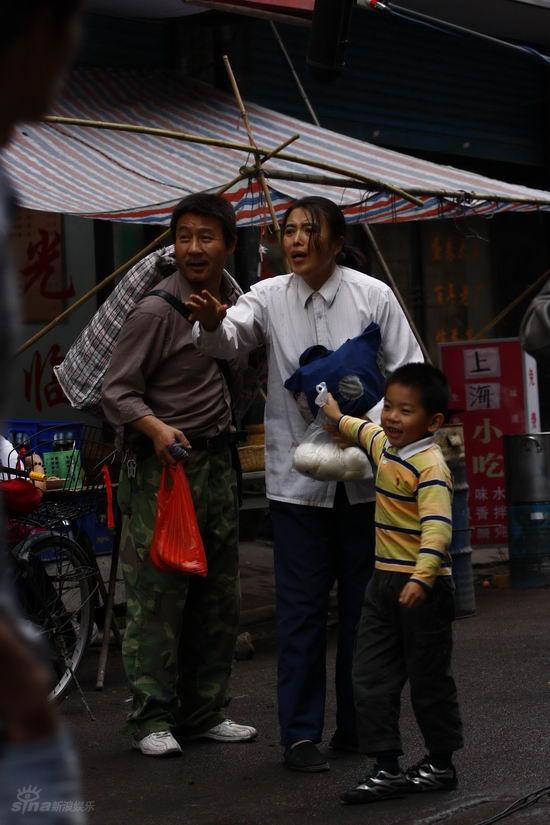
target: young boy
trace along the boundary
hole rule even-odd
[[[464,744],[455,684],[450,669],[454,604],[451,560],[448,550],[452,533],[451,507],[452,489],[450,472],[433,437],[444,421],[450,392],[443,372],[428,364],[411,362],[397,369],[387,378],[381,426],[342,414],[332,395],[323,410],[337,426],[340,436],[363,447],[375,466],[376,500],[376,551],[375,572],[367,588],[356,644],[353,679],[361,749],[376,761],[360,784],[342,794],[341,799],[346,804],[366,803],[414,792],[455,789],[458,784],[451,754]],[[399,727],[400,695],[408,678],[410,685],[412,705],[429,754],[403,773],[398,762],[402,751]]]

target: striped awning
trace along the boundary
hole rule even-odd
[[[21,203],[27,208],[118,221],[151,224],[168,224],[173,205],[190,192],[215,191],[235,178],[240,168],[254,160],[246,151],[186,143],[165,137],[46,123],[21,127],[5,155],[7,167],[19,191]],[[246,104],[257,145],[271,150],[296,133],[301,136],[287,151],[307,159],[348,169],[362,176],[392,184],[420,197],[421,206],[367,183],[362,190],[271,178],[269,185],[276,212],[280,216],[294,198],[312,194],[327,196],[341,205],[349,221],[390,222],[444,217],[487,216],[500,212],[550,210],[550,192],[527,188],[419,159],[320,128],[254,104]],[[248,145],[248,139],[233,98],[206,85],[189,85],[161,71],[111,71],[100,69],[75,70],[54,114],[58,115],[163,128]],[[235,206],[240,225],[267,223],[270,219],[263,192],[256,180],[246,180],[228,189],[227,196]],[[264,168],[286,173],[334,174],[274,158]]]

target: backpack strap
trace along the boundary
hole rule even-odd
[[[149,296],[157,296],[162,298],[166,301],[186,320],[191,323],[189,319],[191,312],[182,301],[164,289],[155,289],[146,294]],[[231,399],[231,410],[233,422],[235,425],[234,408],[234,393],[232,375],[227,361],[220,359],[215,359],[228,388]]]
[[[147,293],[147,296],[157,296],[162,298],[166,301],[181,315],[190,323],[189,317],[191,313],[184,303],[175,296],[163,289],[156,289]]]
[[[215,359],[217,365],[229,391],[231,402],[230,409],[233,426],[237,429],[235,414],[234,399],[234,387],[231,372],[227,361],[220,359]],[[146,294],[157,296],[162,298],[166,301],[189,323],[191,323],[189,317],[191,313],[189,309],[175,296],[163,289],[155,289]],[[232,465],[236,473],[237,485],[237,492],[240,507],[242,504],[242,470],[237,445],[235,444],[231,446]]]

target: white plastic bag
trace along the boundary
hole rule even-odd
[[[322,407],[326,402],[327,390],[325,382],[317,385],[318,394],[315,403],[321,408],[315,420],[308,428],[301,444],[296,448],[293,459],[293,466],[300,473],[315,479],[325,481],[360,480],[370,476],[370,465],[366,454],[359,448],[354,446],[344,449],[334,442],[329,434],[323,427],[330,421],[323,412]]]

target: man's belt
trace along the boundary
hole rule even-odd
[[[228,433],[223,433],[209,438],[205,437],[201,437],[189,438],[188,440],[193,450],[198,451],[218,452],[236,445],[241,439],[239,433],[233,432]]]
[[[235,446],[239,443],[244,440],[245,434],[234,432],[226,432],[209,438],[205,437],[193,437],[187,438],[194,451],[199,451],[218,452]],[[148,438],[144,436],[140,436],[131,443],[130,447],[137,457],[142,460],[154,455],[154,450],[152,441]]]

